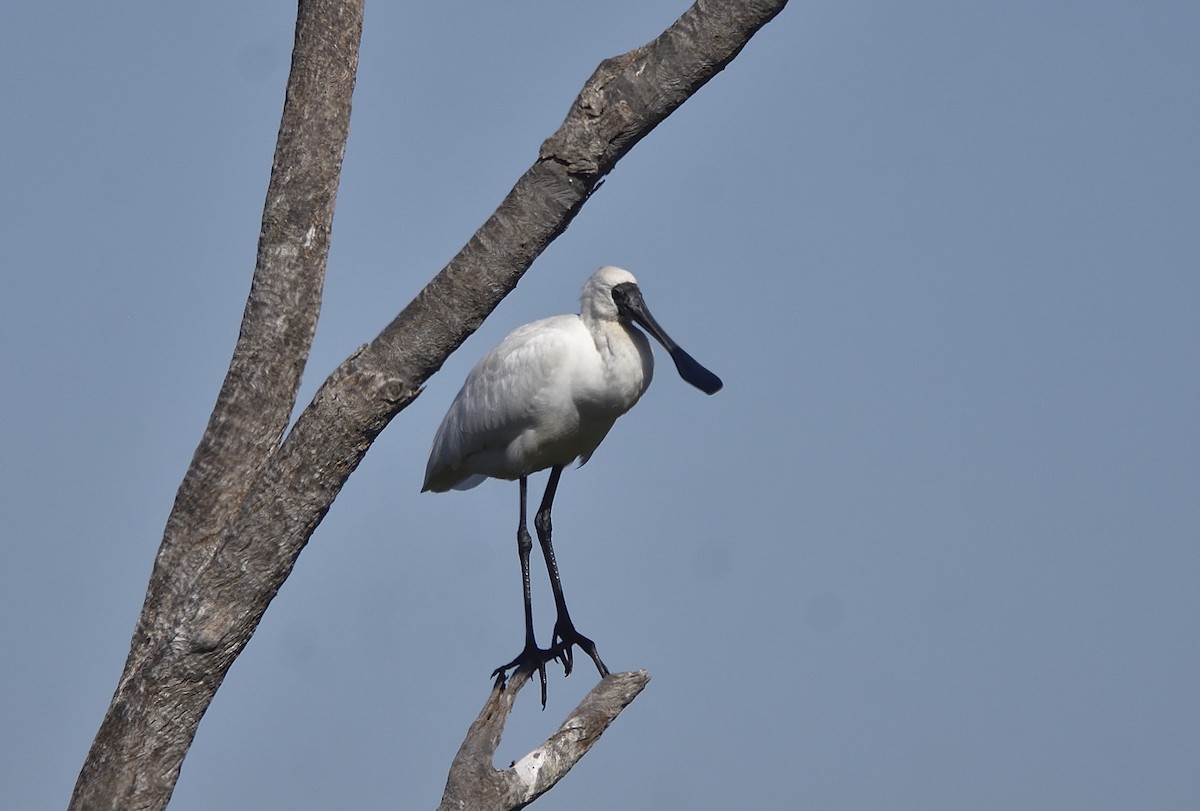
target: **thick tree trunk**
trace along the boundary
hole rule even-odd
[[[346,138],[362,22],[362,0],[301,0],[291,73],[267,199],[254,277],[233,359],[209,423],[175,500],[122,677],[75,787],[71,809],[161,809],[167,805],[200,719],[311,535],[381,429],[419,394],[422,385],[498,304],[539,254],[565,229],[599,182],[625,153],[734,58],[754,33],[782,9],[787,0],[700,0],[652,43],[603,62],[585,85],[560,129],[542,145],[539,158],[465,247],[378,336],[335,369],[284,439],[317,320],[336,190]]]
[[[292,564],[284,552],[273,552],[238,530],[239,517],[255,507],[246,500],[277,453],[291,414],[317,322],[336,193],[350,117],[350,103],[357,68],[363,9],[361,0],[301,0],[292,63],[264,214],[255,272],[234,354],[208,425],[178,491],[166,528],[122,677],[75,786],[71,809],[158,809],[166,806],[201,718],[228,669],[249,638],[268,603]]]

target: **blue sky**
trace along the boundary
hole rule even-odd
[[[515,551],[516,485],[492,481],[469,493],[418,494],[429,444],[441,415],[476,358],[518,323],[574,309],[581,282],[602,263],[632,269],[662,325],[727,385],[709,399],[677,379],[663,354],[655,384],[584,468],[565,472],[555,508],[556,548],[574,618],[614,670],[648,668],[653,682],[540,808],[1192,808],[1200,804],[1200,316],[1200,6],[1156,3],[792,3],[729,67],[635,149],[492,317],[381,436],[330,512],[211,707],[184,767],[171,809],[435,807],[454,751],[489,690],[488,673],[521,647],[520,589]],[[249,282],[289,56],[295,8],[289,2],[104,5],[51,2],[12,8],[0,33],[2,352],[5,540],[0,560],[0,807],[62,808],[118,678],[164,522],[229,360]],[[686,2],[370,4],[323,309],[301,403],[345,356],[373,336],[461,246],[530,163],[598,61],[652,39],[687,6]],[[547,712],[524,693],[499,754],[507,762],[537,744],[594,683],[585,665],[568,679],[552,671]],[[553,608],[543,579],[535,579],[539,627],[549,633]]]

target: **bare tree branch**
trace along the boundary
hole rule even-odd
[[[300,0],[293,57],[260,236],[257,262],[236,348],[210,420],[176,496],[120,683],[76,784],[70,807],[80,809],[164,808],[177,780],[179,768],[200,720],[228,665],[218,666],[203,650],[217,650],[216,640],[204,628],[180,619],[189,605],[192,615],[229,597],[233,575],[227,574],[227,587],[214,589],[202,577],[253,483],[277,450],[291,414],[318,317],[337,185],[348,131],[362,22],[362,0]]]
[[[320,521],[379,432],[420,393],[422,385],[513,288],[534,259],[567,227],[595,187],[625,153],[734,58],[754,33],[784,8],[786,0],[700,0],[653,42],[602,63],[582,89],[561,128],[543,144],[538,159],[464,248],[374,340],[354,353],[331,374],[281,443],[317,319],[336,187],[346,139],[362,21],[362,0],[300,0],[292,68],[267,200],[255,274],[233,360],[210,421],[176,497],[123,674],[75,787],[71,809],[160,809],[166,806],[201,717]]]
[[[551,789],[591,748],[620,712],[638,696],[650,680],[646,671],[616,673],[603,678],[568,716],[557,730],[539,746],[502,771],[493,767],[494,756],[518,692],[529,680],[531,673],[527,668],[514,673],[505,686],[495,686],[478,717],[472,725],[452,764],[439,811],[506,811],[523,808]]]

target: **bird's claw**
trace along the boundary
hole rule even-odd
[[[573,668],[573,648],[577,646],[581,649],[592,659],[601,677],[609,676],[609,670],[599,656],[594,641],[578,632],[573,625],[560,622],[555,625],[550,651],[554,658],[560,661],[564,668],[564,676],[569,676]]]
[[[514,673],[523,669],[527,670],[531,676],[535,671],[538,676],[540,685],[541,707],[545,709],[547,701],[547,686],[546,663],[550,661],[558,661],[562,662],[567,673],[571,670],[557,648],[543,649],[529,643],[522,652],[510,662],[495,669],[492,673],[497,688],[504,689],[510,670]]]
[[[541,704],[544,711],[547,703],[547,686],[546,663],[557,660],[564,668],[564,677],[569,676],[573,669],[573,649],[577,646],[587,654],[595,664],[601,677],[609,676],[609,670],[600,658],[593,640],[579,633],[572,624],[560,622],[555,627],[551,646],[546,649],[539,648],[534,642],[528,642],[523,650],[511,661],[495,669],[492,673],[497,688],[504,689],[509,675],[524,669],[531,675],[537,673],[540,685]]]

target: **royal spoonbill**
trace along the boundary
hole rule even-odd
[[[525,646],[515,658],[492,672],[502,686],[510,670],[525,667],[538,670],[543,708],[546,702],[546,662],[559,660],[568,676],[573,666],[573,647],[578,646],[592,659],[602,677],[609,673],[593,642],[576,630],[568,611],[551,542],[551,506],[563,469],[577,459],[585,464],[617,420],[637,402],[652,380],[653,356],[648,341],[635,324],[649,332],[669,352],[681,378],[709,395],[721,389],[722,381],[679,347],[654,319],[631,272],[607,265],[591,275],[582,289],[579,314],[552,317],[518,327],[476,364],[445,415],[433,441],[422,492],[472,488],[488,477],[519,481],[519,522],[517,536],[524,597]],[[549,648],[536,645],[532,615],[529,564],[532,542],[526,527],[527,476],[549,467],[549,480],[534,522],[551,583],[558,616]]]

